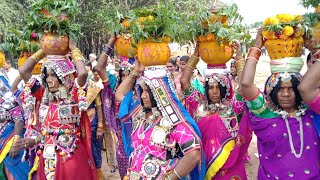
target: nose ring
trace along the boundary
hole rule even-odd
[[[52,81],[48,81],[47,83],[50,88],[54,87],[55,83]]]

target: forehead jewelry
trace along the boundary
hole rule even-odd
[[[283,82],[287,83],[291,82],[291,80],[292,78],[290,74],[286,72],[287,73],[284,73],[280,74],[281,80]]]

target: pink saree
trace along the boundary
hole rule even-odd
[[[210,179],[219,180],[247,180],[243,157],[246,153],[250,143],[252,136],[252,132],[249,127],[248,122],[248,116],[244,111],[245,106],[244,102],[238,102],[235,97],[232,100],[233,113],[231,115],[227,116],[218,112],[214,113],[202,118],[197,123],[203,136],[202,137],[202,141],[204,149],[206,160],[206,180],[212,180]],[[235,137],[232,136],[225,124],[226,122],[230,122],[230,127],[234,128],[238,127],[238,131]],[[189,97],[185,99],[190,102],[187,103],[191,105],[189,107],[192,112],[192,107],[196,107],[197,102],[192,101],[191,99],[195,99]]]

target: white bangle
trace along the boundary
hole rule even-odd
[[[181,179],[180,175],[177,173],[175,169],[173,169],[174,174],[180,179]]]
[[[78,85],[77,79],[75,79],[75,84],[77,89],[85,89],[87,86],[87,81],[83,87],[82,85],[82,87]]]

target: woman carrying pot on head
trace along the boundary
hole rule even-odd
[[[139,94],[141,104],[135,109],[131,111],[127,110],[127,115],[132,117],[133,128],[132,135],[132,145],[134,149],[130,156],[128,172],[128,179],[184,179],[189,175],[195,179],[203,179],[201,172],[201,167],[195,168],[201,159],[201,146],[200,133],[197,126],[174,94],[169,83],[165,67],[163,66],[151,66],[146,68],[136,60],[134,69],[124,81],[120,85],[116,93],[117,99],[122,100],[120,109],[126,107],[132,106],[131,102],[124,100],[131,96],[130,91],[139,77],[144,71],[144,75],[138,80],[139,84]]]
[[[22,137],[24,133],[24,126],[25,122],[22,104],[20,100],[14,96],[10,89],[10,86],[6,77],[0,71],[0,141],[0,179],[17,180],[24,180],[28,178],[28,174],[30,169],[27,161],[23,162],[22,163],[23,153],[19,148],[19,141]],[[1,66],[5,63],[0,62]]]
[[[115,99],[115,89],[118,89],[118,85],[127,77],[131,70],[131,65],[132,59],[122,62],[119,71],[119,78],[117,79],[106,70],[108,63],[108,57],[112,54],[115,41],[116,41],[116,36],[112,35],[108,42],[104,47],[103,51],[100,56],[98,61],[97,70],[99,75],[102,80],[104,88],[101,92],[102,101],[105,120],[106,125],[112,131],[116,133],[117,139],[116,153],[116,157],[118,164],[120,177],[123,179],[127,173],[129,158],[130,155],[133,150],[131,143],[132,123],[129,119],[133,118],[130,115],[126,116],[126,112],[136,108],[139,102],[135,94],[134,87],[129,91],[131,96],[126,98],[125,102],[130,101],[132,106],[126,108],[119,110],[121,101]],[[126,118],[125,122],[120,121],[121,118]]]
[[[193,71],[199,60],[198,44],[194,53],[185,68],[181,80],[182,88],[186,97],[186,105],[190,113],[191,112],[196,112],[199,107],[199,99],[206,99],[207,103],[204,112],[197,118],[198,122],[197,123],[203,136],[202,140],[206,159],[206,179],[247,179],[244,164],[243,158],[251,141],[252,133],[248,126],[248,117],[244,112],[245,105],[242,101],[242,97],[237,93],[234,95],[232,88],[232,82],[226,67],[216,67],[212,65],[208,65],[208,69],[205,69],[204,73],[206,81],[205,86],[205,98],[190,83]],[[244,65],[241,61],[241,47],[239,42],[235,42],[235,47],[237,51],[237,62],[238,74],[241,78],[241,73]]]
[[[73,63],[66,56],[54,55],[48,55],[47,60],[42,66],[42,85],[35,78],[31,78],[31,72],[36,63],[46,55],[40,50],[31,56],[19,70],[21,76],[26,83],[26,88],[29,88],[29,94],[35,97],[37,101],[41,102],[37,116],[41,125],[41,132],[35,131],[31,137],[20,140],[20,148],[31,148],[38,145],[38,160],[33,167],[37,170],[37,179],[42,180],[66,180],[86,178],[86,179],[95,180],[97,175],[94,162],[92,157],[91,142],[91,130],[90,121],[86,112],[86,94],[85,90],[86,86],[87,74],[82,54],[73,41],[69,40],[69,46]]]
[[[301,98],[298,86],[301,81],[300,71],[304,63],[302,58],[298,57],[291,57],[289,62],[287,58],[281,59],[277,59],[276,62],[270,64],[272,75],[266,80],[264,94],[254,85],[254,80],[256,68],[261,52],[261,47],[265,44],[262,35],[261,28],[258,32],[254,46],[250,48],[242,75],[241,82],[243,96],[249,109],[248,113],[250,117],[249,125],[256,135],[258,139],[258,147],[260,164],[258,172],[258,179],[291,179],[319,179],[320,175],[319,164],[319,139],[313,121],[312,109],[317,110],[313,107],[319,107],[319,102],[312,104],[308,107],[304,105],[302,99],[306,102],[311,102],[317,96],[307,97],[305,93],[315,93],[315,87],[318,82],[315,82],[317,75],[313,75],[314,80],[307,79],[308,83],[313,81],[314,85],[306,87],[302,84],[304,99]],[[309,71],[308,79],[311,73]]]

